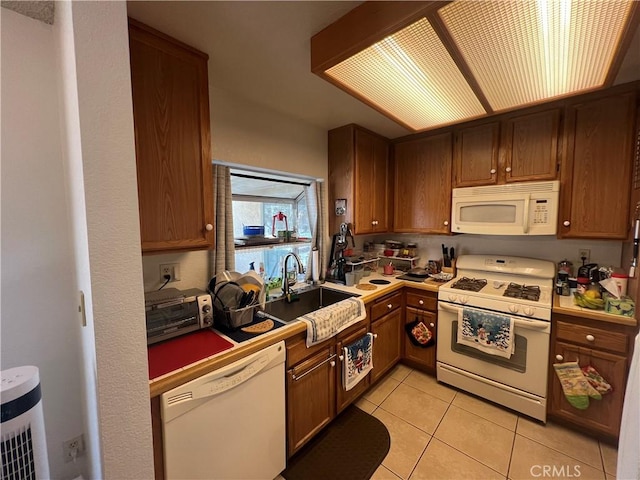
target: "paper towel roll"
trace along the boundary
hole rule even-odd
[[[319,267],[319,254],[318,250],[314,248],[312,252],[312,280],[315,282],[319,281],[320,274]]]

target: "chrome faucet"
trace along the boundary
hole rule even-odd
[[[285,255],[283,262],[283,268],[282,279],[283,277],[282,290],[288,302],[295,300],[289,281],[287,277],[287,271],[288,273],[287,265],[289,257],[294,257],[297,263],[297,272],[301,274],[304,273],[304,267],[301,260],[297,254],[290,252]]]

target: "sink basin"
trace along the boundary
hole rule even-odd
[[[294,320],[301,316],[348,298],[359,295],[333,290],[321,286],[317,287],[313,287],[297,292],[298,299],[290,303],[283,297],[270,301],[265,304],[265,313],[281,321],[286,323]]]

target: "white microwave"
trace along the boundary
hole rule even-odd
[[[559,181],[531,182],[475,187],[454,188],[452,195],[452,233],[464,233],[498,235],[555,235],[557,230],[559,199]]]

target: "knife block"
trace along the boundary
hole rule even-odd
[[[455,277],[456,273],[456,261],[457,260],[453,259],[451,261],[451,266],[449,267],[442,266],[441,271],[444,273],[448,273],[454,276],[452,277]]]

